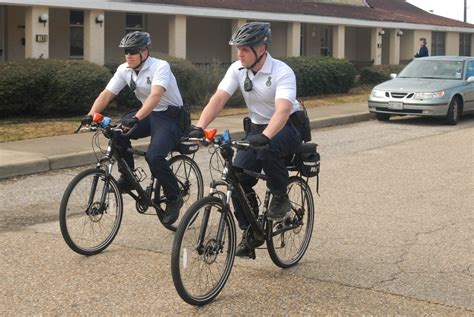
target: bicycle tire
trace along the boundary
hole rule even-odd
[[[222,213],[224,206],[220,198],[208,196],[197,201],[191,206],[183,217],[174,238],[171,257],[171,265],[173,282],[178,293],[183,300],[191,305],[202,306],[210,302],[216,298],[224,287],[231,272],[234,260],[236,247],[236,233],[235,224],[231,212]],[[206,234],[201,248],[197,247],[198,235],[204,222],[203,217],[207,210],[209,210],[209,217],[206,223]],[[219,244],[215,238],[220,219],[224,216],[224,245]],[[218,273],[216,278],[212,278],[213,268],[223,268]],[[198,273],[192,282],[191,273]],[[204,289],[206,282],[211,284],[209,288]],[[224,260],[220,262],[221,256],[225,256]],[[192,264],[197,264],[197,270]]]
[[[74,251],[82,255],[88,256],[97,254],[101,252],[111,244],[118,232],[122,220],[123,210],[123,205],[122,196],[114,178],[111,176],[106,176],[106,171],[96,168],[92,168],[84,171],[75,176],[68,185],[63,195],[60,206],[59,213],[59,218],[61,233],[67,245]],[[107,208],[103,211],[100,206],[100,199],[104,186],[104,181],[109,178],[109,188],[107,192]],[[94,192],[93,201],[88,201],[91,194]],[[93,183],[97,180],[96,186],[93,191]],[[75,228],[77,226],[79,230]]]
[[[273,262],[278,266],[282,268],[288,268],[297,264],[305,254],[311,240],[314,223],[314,202],[311,189],[306,181],[302,178],[298,176],[293,176],[289,178],[288,191],[288,195],[292,205],[292,208],[283,221],[276,223],[269,222],[269,226],[273,231],[282,229],[285,226],[301,223],[296,228],[285,231],[277,235],[270,236],[267,241],[267,246],[268,252]],[[299,219],[297,212],[302,213]]]
[[[196,201],[203,197],[204,189],[203,177],[199,167],[193,159],[185,155],[178,155],[172,157],[169,161],[170,168],[178,179],[178,183],[184,203],[180,211],[180,215],[176,221],[172,224],[163,224],[164,227],[172,231],[176,231],[178,225],[185,211]],[[183,172],[185,174],[179,174]]]

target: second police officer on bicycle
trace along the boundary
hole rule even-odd
[[[232,64],[215,92],[204,109],[197,124],[190,133],[190,137],[202,137],[204,129],[213,121],[236,90],[240,88],[248,109],[251,123],[246,139],[249,143],[252,149],[237,152],[233,164],[240,167],[256,172],[264,171],[267,177],[267,185],[273,196],[267,215],[271,220],[278,221],[285,217],[291,206],[287,193],[287,188],[289,176],[285,163],[285,158],[293,154],[302,140],[300,131],[291,124],[289,119],[291,114],[301,109],[300,105],[296,99],[296,79],[293,70],[283,62],[273,58],[267,50],[268,45],[271,41],[271,29],[269,23],[257,22],[251,22],[243,25],[234,32],[229,42],[231,46],[237,46],[239,60]],[[233,196],[233,204],[240,229],[244,230],[248,228],[249,224],[237,199]],[[244,174],[239,181],[248,196],[252,195],[257,179]],[[254,251],[246,244],[245,234],[236,251],[237,256],[247,256]]]
[[[170,167],[166,158],[172,149],[179,141],[183,133],[178,125],[183,103],[175,78],[167,62],[150,56],[151,37],[147,32],[134,31],[124,36],[120,43],[119,47],[124,49],[125,58],[126,62],[120,65],[106,87],[95,100],[87,116],[82,120],[82,124],[91,124],[92,114],[102,112],[127,84],[141,102],[142,106],[138,111],[134,110],[127,113],[121,119],[123,127],[136,129],[127,137],[121,136],[118,145],[130,168],[134,169],[134,162],[133,155],[126,150],[131,147],[131,139],[137,139],[151,136],[151,141],[147,152],[146,159],[153,175],[159,180],[167,200],[165,213],[161,220],[164,224],[173,224],[179,216],[179,211],[183,204],[183,200],[180,196],[177,180]],[[122,175],[118,181],[118,185],[123,192],[132,189],[130,181]]]

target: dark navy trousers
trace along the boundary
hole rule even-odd
[[[289,178],[288,171],[285,164],[285,160],[296,151],[297,148],[302,141],[301,133],[292,125],[288,122],[281,131],[271,139],[268,149],[260,150],[250,149],[237,151],[233,164],[236,166],[259,173],[263,170],[267,178],[267,187],[273,195],[281,195],[286,194]],[[239,223],[239,227],[243,230],[247,228],[249,223],[235,194],[234,193],[232,199],[236,217]],[[239,182],[247,194],[253,192],[253,188],[259,180],[255,178],[244,174],[239,176]],[[253,125],[249,135],[261,133],[266,126],[261,126]]]
[[[120,137],[117,144],[120,148],[121,153],[131,168],[134,169],[134,160],[133,155],[126,150],[131,147],[131,139],[135,140],[151,136],[151,140],[146,155],[146,160],[154,177],[157,178],[161,185],[166,198],[170,200],[176,200],[179,194],[179,189],[176,177],[173,173],[166,158],[171,151],[180,140],[182,133],[179,127],[178,120],[178,116],[174,114],[170,114],[170,111],[154,111],[144,119],[139,122],[137,127],[129,137]],[[137,111],[135,110],[124,115],[121,119],[133,117]]]

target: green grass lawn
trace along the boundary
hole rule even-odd
[[[82,117],[57,118],[34,118],[0,119],[0,142],[7,142],[51,136],[70,134],[77,128]],[[371,87],[365,86],[360,86],[352,89],[349,93],[343,94],[327,95],[308,98],[304,98],[305,107],[313,107],[330,106],[336,104],[353,103],[366,102],[370,93]],[[225,108],[220,115],[225,116],[239,114],[243,114],[247,112],[246,108]],[[200,113],[192,113],[192,119],[195,120],[199,118]],[[116,122],[120,116],[114,114],[112,118]]]

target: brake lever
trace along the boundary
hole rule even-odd
[[[122,131],[122,135],[126,137],[128,136],[136,130],[137,126],[138,125],[135,125],[131,128],[128,129],[127,132],[124,132],[124,128],[122,124],[120,124],[120,125],[116,127],[116,129],[120,129]]]

